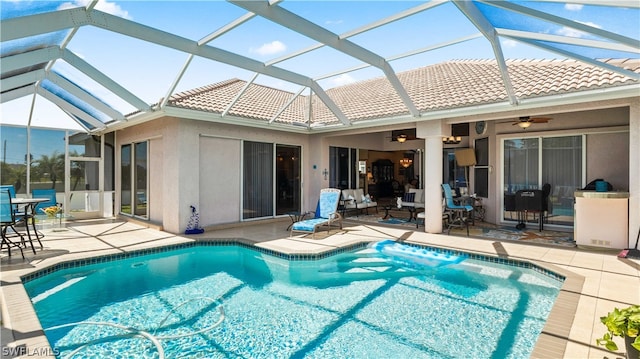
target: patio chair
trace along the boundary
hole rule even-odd
[[[368,215],[368,208],[374,207],[377,214],[378,212],[377,202],[373,201],[368,193],[365,196],[364,190],[360,188],[361,189],[343,189],[342,192],[341,204],[342,206],[342,212],[343,218],[345,215],[345,211],[355,209],[359,213],[363,211]]]
[[[342,190],[333,188],[321,189],[318,209],[315,214],[315,218],[312,218],[296,222],[291,226],[291,237],[294,232],[311,233],[314,239],[316,231],[322,226],[328,226],[328,233],[334,223],[339,223],[340,230],[342,227],[342,217],[338,212],[338,206]]]
[[[1,231],[0,229],[2,240],[0,246],[0,251],[6,243],[8,251],[8,255],[11,256],[11,246],[16,247],[20,249],[23,259],[24,255],[22,248],[22,244],[24,243],[24,238],[21,233],[16,230],[14,226],[17,225],[15,213],[11,199],[11,195],[9,189],[0,190],[0,215]],[[20,238],[20,242],[14,242],[10,239],[15,237]],[[8,232],[8,228],[12,230],[12,232]]]
[[[12,198],[16,198],[16,196],[15,187],[12,185],[1,185],[0,187],[0,191],[5,192],[5,191],[9,191],[11,199]]]
[[[467,236],[469,236],[469,220],[471,220],[473,208],[473,206],[469,205],[459,205],[454,202],[451,188],[449,184],[441,184],[444,191],[445,201],[445,210],[450,212],[451,214],[450,220],[448,222],[448,235],[452,227],[460,227],[458,228],[466,227]]]
[[[16,224],[22,226],[24,225],[28,234],[29,232],[28,223],[30,218],[32,219],[31,215],[27,213],[25,206],[21,206],[12,203],[13,212],[15,218]],[[0,191],[4,192],[8,191],[11,199],[16,198],[16,193],[14,185],[0,185]],[[32,227],[35,232],[35,226],[32,221]]]

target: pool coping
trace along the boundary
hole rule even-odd
[[[442,246],[437,246],[411,241],[402,241],[403,244],[456,255],[465,255],[473,259],[531,269],[541,274],[563,282],[557,297],[531,354],[534,358],[556,358],[563,357],[578,304],[584,278],[569,271],[551,264],[489,253],[481,253]],[[18,291],[22,301],[30,302],[24,283],[56,271],[85,265],[102,263],[180,249],[201,246],[226,246],[235,245],[291,261],[310,260],[317,260],[368,246],[371,240],[363,240],[341,247],[317,251],[302,251],[289,253],[262,247],[250,240],[239,238],[199,238],[178,243],[131,250],[126,252],[108,253],[100,255],[89,255],[83,258],[64,259],[60,257],[57,261],[41,268],[36,268],[17,276]],[[34,324],[28,328],[13,328],[15,340],[28,339],[28,348],[37,348],[42,353],[54,353],[32,305],[22,305],[20,316],[28,316],[36,320],[29,321]],[[3,319],[8,317],[3,304]],[[54,355],[45,355],[44,358],[54,358]],[[3,280],[3,298],[5,284]],[[16,332],[27,335],[15,335]],[[25,332],[15,329],[26,329]],[[34,353],[28,353],[31,358]]]

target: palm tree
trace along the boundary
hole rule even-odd
[[[37,173],[41,176],[48,175],[49,179],[52,183],[52,187],[50,188],[55,188],[58,178],[63,177],[64,173],[64,155],[54,151],[50,157],[46,155],[41,155],[40,159],[34,161],[35,166],[31,168]]]

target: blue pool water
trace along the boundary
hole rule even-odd
[[[561,281],[530,269],[467,258],[460,263],[437,267],[395,261],[372,248],[363,248],[323,259],[290,261],[235,245],[197,246],[155,254],[61,270],[27,282],[25,286],[52,347],[64,358],[76,350],[75,358],[159,358],[158,344],[167,358],[383,358],[520,358],[529,357],[559,290]],[[46,329],[76,322],[98,323]],[[133,337],[132,333],[141,333],[148,337]]]

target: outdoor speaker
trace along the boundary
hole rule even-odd
[[[461,149],[456,149],[455,151],[455,155],[456,161],[458,166],[472,166],[476,165],[476,160],[475,153],[474,149],[470,148],[465,148]]]

